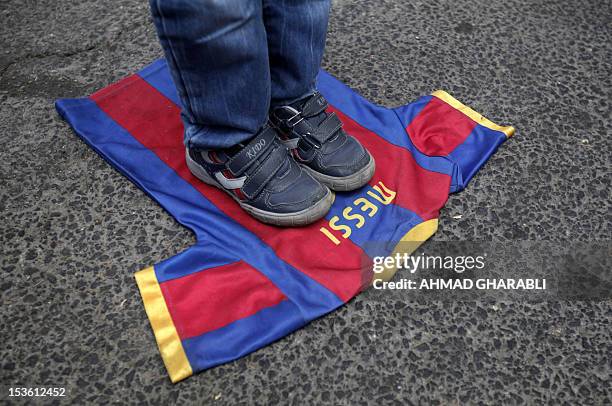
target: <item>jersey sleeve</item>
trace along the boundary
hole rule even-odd
[[[444,91],[438,90],[431,95],[423,97],[415,102],[395,109],[414,147],[421,153],[429,157],[442,157],[452,164],[450,193],[456,192],[465,188],[468,183],[489,158],[505,140],[514,134],[514,128],[509,126],[501,126],[494,123],[475,111],[460,102]]]

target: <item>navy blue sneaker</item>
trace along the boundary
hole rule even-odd
[[[192,173],[205,183],[218,187],[226,192],[245,210],[255,218],[263,222],[280,226],[299,226],[311,223],[321,218],[329,211],[334,199],[333,193],[326,187],[314,179],[293,160],[287,149],[280,141],[274,129],[266,125],[262,130],[247,143],[222,151],[213,151],[186,149],[186,163]]]
[[[328,103],[320,93],[316,93],[289,106],[282,106],[273,108],[270,113],[270,120],[273,126],[277,128],[285,145],[290,148],[296,161],[309,171],[312,176],[333,190],[338,191],[348,191],[356,189],[366,184],[373,176],[375,169],[375,161],[366,149],[354,138],[346,133],[342,128],[342,123],[335,113],[327,113]]]

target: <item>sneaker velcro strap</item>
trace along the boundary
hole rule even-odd
[[[329,139],[338,131],[342,128],[342,123],[335,113],[330,113],[326,118],[316,129],[311,135],[315,140],[322,144],[326,142]]]
[[[257,136],[250,141],[241,151],[228,160],[227,166],[231,173],[235,176],[242,174],[254,161],[263,156],[270,147],[272,147],[276,134],[274,130],[268,127]]]
[[[251,199],[258,195],[269,181],[281,167],[284,160],[288,159],[286,148],[279,146],[268,155],[263,163],[257,168],[253,174],[248,175],[246,180],[241,189],[244,194],[250,199]]]
[[[322,93],[316,92],[304,105],[301,110],[301,115],[304,117],[311,117],[321,113],[321,112],[325,111],[328,106],[326,99],[320,94]]]

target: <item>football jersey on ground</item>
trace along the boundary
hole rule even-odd
[[[318,88],[342,121],[345,129],[365,146],[376,160],[376,172],[369,184],[359,190],[336,194],[335,202],[326,217],[306,227],[283,229],[258,222],[241,209],[233,199],[220,190],[205,184],[193,176],[186,166],[179,98],[173,85],[165,61],[159,60],[132,75],[85,98],[59,100],[56,105],[59,112],[85,142],[162,206],[180,223],[194,232],[198,242],[187,250],[136,273],[136,280],[159,348],[171,380],[176,382],[202,370],[239,358],[280,338],[346,303],[371,283],[372,275],[368,257],[391,254],[399,241],[413,242],[413,248],[430,237],[437,229],[439,211],[445,204],[449,194],[462,190],[483,164],[514,131],[512,127],[498,126],[440,90],[404,106],[391,109],[370,103],[324,71],[318,75]]]

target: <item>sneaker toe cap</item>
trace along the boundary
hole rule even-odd
[[[328,189],[303,170],[301,170],[300,176],[293,182],[281,191],[273,192],[269,193],[267,200],[268,205],[278,211],[287,213],[305,210],[313,206],[324,198],[329,193]]]
[[[371,159],[370,155],[360,143],[354,138],[349,136],[343,146],[343,147],[335,151],[324,159],[325,168],[324,173],[330,176],[341,177],[349,176],[357,172],[368,165]]]

